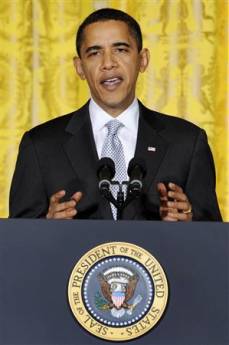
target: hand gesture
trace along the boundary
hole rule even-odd
[[[192,207],[186,195],[183,191],[181,187],[173,183],[169,183],[167,187],[164,183],[158,183],[157,185],[158,191],[160,195],[160,215],[162,220],[169,221],[192,221]]]
[[[71,200],[63,202],[61,202],[61,200],[64,196],[67,193],[63,190],[61,190],[51,196],[50,201],[48,212],[46,216],[47,219],[73,219],[73,218],[77,213],[77,209],[76,207],[82,197],[82,192],[77,192],[72,195]]]

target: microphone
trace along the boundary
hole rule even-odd
[[[110,190],[111,181],[115,175],[115,166],[114,162],[111,158],[105,157],[104,157],[100,159],[97,166],[97,174],[99,181],[99,188],[101,192],[109,192]]]
[[[139,196],[142,190],[143,184],[143,178],[145,177],[146,173],[146,166],[144,160],[140,158],[132,158],[129,164],[128,171],[127,171],[130,178],[128,189],[129,191],[130,192],[136,196]]]

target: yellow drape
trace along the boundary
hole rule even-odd
[[[140,22],[144,35],[144,45],[151,50],[151,63],[147,73],[140,76],[137,89],[137,95],[147,106],[162,112],[182,117],[195,123],[206,130],[214,156],[217,173],[217,192],[221,210],[225,220],[229,221],[229,136],[227,75],[228,71],[227,39],[229,1],[224,0],[79,0],[0,0],[0,152],[0,217],[6,217],[8,213],[8,194],[20,139],[24,131],[40,123],[64,113],[70,112],[80,106],[87,100],[88,92],[86,85],[77,78],[73,69],[72,58],[75,53],[74,47],[75,33],[78,25],[91,11],[103,7],[114,7],[128,12]]]

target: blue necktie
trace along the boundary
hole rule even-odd
[[[124,126],[122,123],[117,120],[110,120],[106,125],[108,132],[103,145],[102,150],[101,157],[107,157],[111,158],[114,162],[116,171],[115,175],[114,180],[121,182],[127,180],[127,174],[124,154],[123,147],[121,142],[118,136],[118,132],[120,128]],[[111,191],[116,200],[118,190],[118,186],[111,186]],[[112,212],[114,219],[117,219],[117,209],[112,203],[111,205]]]

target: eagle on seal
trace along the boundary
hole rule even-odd
[[[119,267],[117,268],[110,269],[108,274],[99,274],[98,277],[102,293],[107,302],[109,303],[103,304],[102,309],[105,310],[116,308],[114,309],[119,310],[122,308],[127,309],[132,309],[133,305],[127,302],[133,297],[139,278],[137,274],[123,267]]]

